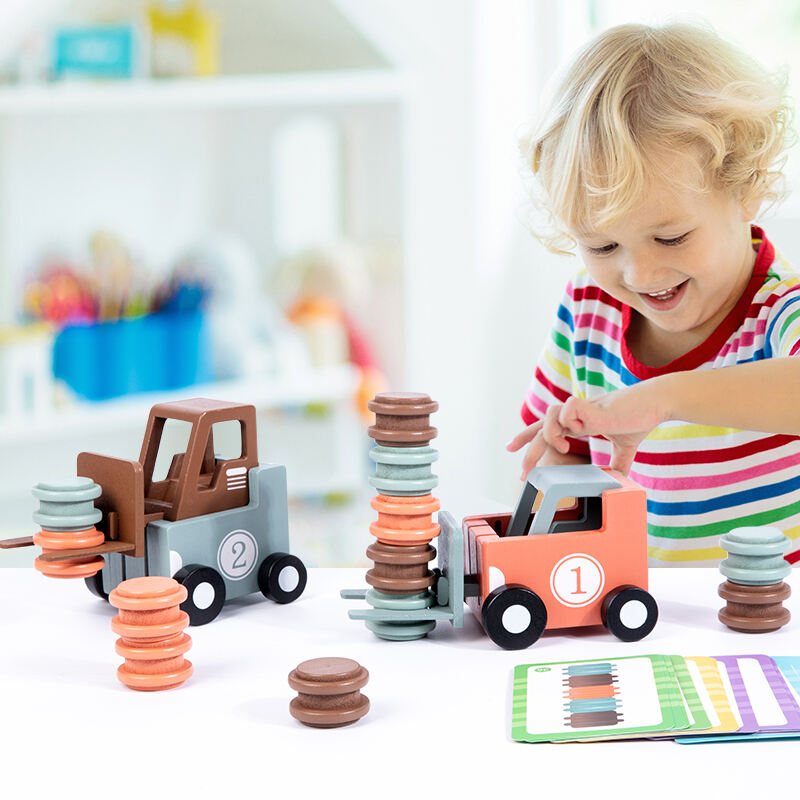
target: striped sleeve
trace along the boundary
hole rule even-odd
[[[768,354],[773,357],[783,357],[800,355],[800,282],[798,282],[791,289],[784,294],[771,310],[767,325]]]
[[[572,347],[574,339],[573,284],[569,282],[557,312],[554,325],[539,358],[535,372],[521,409],[521,416],[527,426],[544,417],[548,407],[555,404],[564,404],[569,397],[578,393],[572,366]],[[575,439],[569,438],[569,452],[586,456],[590,454],[588,441],[583,439]]]

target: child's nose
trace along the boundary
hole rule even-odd
[[[660,269],[654,259],[647,254],[643,253],[639,253],[630,255],[624,266],[623,278],[627,286],[632,289],[640,291],[644,291],[651,290],[658,282],[658,277]]]

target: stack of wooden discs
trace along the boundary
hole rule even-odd
[[[293,717],[307,726],[322,728],[340,727],[357,721],[369,711],[370,705],[369,699],[359,691],[368,682],[369,674],[367,670],[351,659],[336,657],[310,659],[301,663],[288,676],[289,685],[298,692],[298,696],[290,702],[290,712]]]
[[[104,544],[105,536],[93,526],[102,519],[102,512],[94,506],[94,500],[101,496],[101,487],[89,478],[80,477],[60,482],[40,482],[31,491],[41,505],[33,515],[33,520],[42,527],[33,537],[34,543],[40,546],[43,554],[69,550],[89,549]],[[34,563],[35,568],[44,575],[55,578],[86,578],[92,576],[104,568],[104,559],[100,554],[50,562],[37,558]]]
[[[376,540],[366,551],[375,566],[367,572],[366,581],[372,587],[366,594],[367,602],[375,608],[409,611],[430,607],[435,602],[431,590],[435,578],[428,566],[437,553],[430,543],[440,532],[440,526],[432,519],[441,506],[430,493],[439,480],[431,471],[431,465],[438,457],[437,451],[428,445],[438,432],[430,424],[430,415],[438,409],[438,404],[425,394],[409,393],[381,393],[368,403],[368,408],[376,414],[375,424],[369,428],[369,434],[376,442],[369,455],[377,466],[369,483],[379,491],[371,503],[379,518],[369,527]],[[366,626],[382,639],[409,640],[424,637],[435,625],[435,621],[383,621],[367,620]]]
[[[791,613],[781,603],[791,595],[791,589],[782,579],[791,572],[791,566],[783,557],[790,545],[790,540],[779,529],[768,527],[740,527],[720,538],[720,544],[730,555],[720,563],[720,572],[728,579],[719,586],[718,593],[728,604],[718,612],[719,620],[732,629],[741,632],[767,632],[776,630],[789,622]]]
[[[191,638],[183,632],[189,621],[188,614],[180,609],[180,604],[187,599],[187,589],[172,578],[157,576],[146,576],[123,581],[109,595],[109,603],[120,611],[111,621],[112,630],[120,636],[116,643],[116,652],[126,660],[118,669],[117,674],[120,681],[130,688],[141,691],[157,691],[178,687],[192,674],[193,666],[183,655],[191,648]]]

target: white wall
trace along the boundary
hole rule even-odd
[[[516,497],[519,457],[506,454],[503,444],[520,428],[519,407],[569,268],[545,252],[532,238],[521,221],[524,203],[517,140],[532,116],[542,72],[548,67],[556,18],[551,1],[508,0],[502,3],[457,0],[433,3],[381,1],[379,14],[369,13],[376,5],[362,0],[337,1],[410,74],[413,81],[407,133],[407,182],[405,288],[408,368],[403,388],[428,392],[438,401],[440,495],[455,513],[477,512],[490,498],[512,503]]]

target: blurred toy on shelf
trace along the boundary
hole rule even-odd
[[[0,68],[0,79],[5,83],[16,83],[29,84],[42,82],[48,79],[50,72],[52,58],[51,53],[49,32],[39,26],[31,30],[24,31],[16,47],[6,52]]]
[[[65,262],[55,261],[46,266],[39,277],[26,286],[24,294],[24,313],[28,318],[43,321],[58,326],[75,323],[91,322],[97,319],[98,315],[97,301],[87,279],[79,274],[71,265]]]
[[[202,3],[197,0],[160,0],[160,2],[150,2],[147,7],[147,15],[150,39],[150,70],[153,77],[209,76],[218,73],[218,23],[215,16],[203,9]]]
[[[166,77],[210,76],[218,73],[219,27],[217,15],[207,10],[201,0],[153,0],[140,3],[70,3],[50,4],[21,3],[13,47],[0,61],[0,81],[25,83],[68,80],[127,80],[149,76]]]
[[[346,363],[353,363],[361,371],[356,401],[359,412],[367,422],[371,417],[366,403],[385,388],[386,380],[375,356],[372,343],[360,318],[369,299],[370,287],[365,254],[362,249],[346,242],[306,251],[284,262],[275,273],[274,284],[277,295],[282,299],[288,318],[301,332],[315,366]]]
[[[217,234],[208,237],[193,247],[179,259],[176,270],[182,284],[206,286],[208,293],[207,317],[212,347],[213,373],[218,380],[254,377],[260,378],[287,375],[310,368],[311,364],[306,346],[297,331],[286,319],[263,285],[262,270],[251,250],[241,239],[230,235]]]

